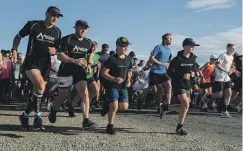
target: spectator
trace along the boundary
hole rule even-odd
[[[9,58],[9,53],[7,52],[5,52],[3,59],[3,67],[1,68],[0,75],[0,101],[2,101],[2,103],[6,103],[7,101],[5,97],[8,87],[9,89],[10,82],[11,72],[12,64],[10,59]]]
[[[17,62],[14,64],[13,65],[12,71],[13,85],[12,89],[13,93],[13,98],[11,99],[16,100],[18,99],[16,98],[20,98],[21,94],[21,80],[22,76],[21,72],[23,61],[22,57],[22,53],[19,52],[17,55]]]

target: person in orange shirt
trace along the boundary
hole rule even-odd
[[[211,78],[214,73],[215,68],[215,64],[217,60],[218,56],[214,55],[211,55],[210,57],[210,61],[206,63],[200,68],[202,76],[203,76],[202,81],[200,85],[200,89],[201,88],[203,89],[205,93],[201,100],[202,100],[203,104],[202,109],[202,111],[207,111],[208,105],[207,107],[208,101],[209,100],[210,100],[212,93],[212,83]]]

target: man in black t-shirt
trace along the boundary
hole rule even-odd
[[[12,50],[14,59],[16,58],[16,53],[20,42],[22,38],[29,35],[29,39],[26,56],[23,67],[27,76],[34,86],[34,91],[32,99],[28,103],[27,109],[23,113],[20,117],[21,127],[23,130],[29,129],[28,116],[33,109],[36,113],[35,116],[33,128],[35,130],[44,130],[44,125],[43,127],[40,111],[41,103],[41,99],[45,90],[45,86],[51,61],[50,56],[56,53],[57,42],[61,38],[61,33],[60,29],[55,26],[59,18],[64,16],[60,12],[60,10],[56,7],[52,6],[47,9],[46,13],[46,17],[44,21],[28,21],[15,37],[13,42],[13,46]]]
[[[102,75],[107,81],[108,79],[107,90],[109,100],[109,104],[108,123],[106,131],[109,134],[115,134],[115,131],[113,125],[115,118],[116,113],[118,109],[125,110],[129,109],[128,108],[128,92],[127,88],[131,86],[131,74],[132,64],[131,59],[126,55],[128,48],[129,42],[126,37],[121,37],[117,39],[116,44],[117,50],[116,54],[115,54],[109,58],[107,62],[105,63],[103,73],[102,71]]]
[[[68,95],[70,88],[73,84],[75,88],[83,103],[82,105],[83,117],[83,128],[87,128],[96,126],[96,124],[89,120],[89,105],[90,107],[89,98],[89,93],[87,88],[86,69],[90,69],[92,61],[93,54],[92,49],[93,45],[90,39],[85,38],[89,26],[87,22],[83,20],[78,20],[75,25],[75,34],[68,35],[64,37],[60,40],[59,47],[57,54],[58,59],[62,62],[59,69],[58,76],[59,81],[58,88],[59,86],[58,95],[54,99],[53,106],[50,113],[48,117],[51,123],[55,123],[57,110],[65,100]],[[88,53],[90,57],[86,60],[85,59]],[[71,98],[69,98],[70,102]],[[70,103],[71,106],[71,101]]]

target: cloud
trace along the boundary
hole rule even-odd
[[[234,43],[236,46],[236,51],[241,52],[242,52],[242,27],[238,27],[224,32],[220,32],[213,35],[206,36],[200,37],[194,37],[187,35],[181,35],[177,34],[173,35],[173,42],[171,46],[173,55],[174,56],[176,55],[177,51],[182,49],[182,42],[185,38],[189,37],[193,38],[196,42],[200,44],[200,46],[195,49],[195,53],[198,57],[198,61],[200,62],[204,62],[208,60],[210,55],[213,54],[219,55],[220,54],[225,52],[226,45],[229,43]]]
[[[191,9],[195,9],[197,11],[204,11],[218,9],[226,9],[231,7],[235,5],[236,3],[236,1],[234,0],[188,0],[186,3],[185,7]]]
[[[219,32],[208,36],[194,37],[189,35],[173,34],[172,46],[171,44],[170,49],[171,47],[173,57],[175,57],[178,51],[182,50],[182,43],[184,39],[189,37],[194,39],[200,46],[196,48],[194,52],[198,57],[198,61],[201,65],[202,64],[208,61],[211,54],[219,55],[220,54],[225,52],[226,50],[226,45],[229,43],[234,43],[236,46],[236,51],[240,53],[242,53],[242,27],[237,27],[230,30],[222,32]],[[135,46],[131,46],[133,47],[129,47],[129,51],[135,51],[136,55],[138,59],[148,60],[150,53],[151,52],[145,51],[141,51],[141,49],[138,51]]]

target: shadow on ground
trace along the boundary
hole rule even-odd
[[[80,127],[66,127],[52,126],[48,125],[44,127],[46,130],[40,132],[47,133],[51,133],[65,135],[77,135],[80,133],[98,133],[105,134],[106,127],[100,127],[89,129],[83,129]],[[152,133],[159,134],[176,135],[176,133],[168,132],[149,132],[135,131],[134,132],[135,128],[116,128],[116,132],[120,133],[139,134],[154,134]],[[19,125],[3,124],[1,125],[0,126],[0,131],[4,131],[25,132],[32,132],[34,133],[39,132],[41,131],[26,130],[28,131],[21,130]],[[0,134],[0,136],[5,136],[13,138],[20,138],[25,136],[20,136],[15,134],[11,134],[9,133],[7,134]]]

